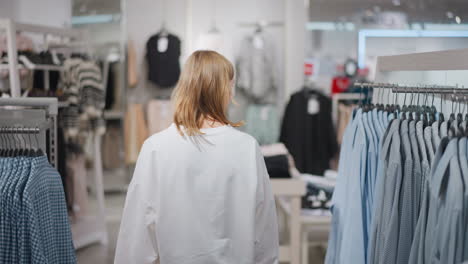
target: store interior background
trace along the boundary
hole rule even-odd
[[[115,66],[116,80],[120,90],[115,107],[106,113],[107,124],[122,130],[127,105],[136,103],[145,104],[151,99],[168,96],[172,90],[159,88],[147,80],[147,67],[144,57],[147,40],[165,25],[168,31],[182,39],[181,65],[195,49],[198,37],[216,26],[230,47],[230,59],[235,61],[240,43],[244,37],[254,32],[258,24],[266,23],[264,29],[274,40],[280,83],[278,108],[283,109],[291,94],[301,89],[305,83],[311,83],[325,94],[330,95],[333,77],[342,75],[343,65],[348,58],[358,61],[362,67],[362,73],[370,81],[374,79],[376,58],[380,56],[468,48],[468,3],[464,0],[245,0],[230,1],[222,0],[34,0],[2,0],[0,4],[0,18],[9,18],[17,22],[51,26],[81,28],[89,31],[92,46],[97,53],[108,54],[117,54],[119,63]],[[97,244],[76,251],[79,263],[112,263],[115,244],[127,186],[131,177],[132,165],[123,163],[119,168],[105,169],[104,174],[104,187],[106,196],[106,218],[109,241],[108,246]],[[130,41],[135,46],[138,81],[135,87],[127,87],[126,48]],[[242,119],[247,102],[238,97],[239,107],[232,108],[230,114],[235,119]],[[383,35],[366,38],[364,50],[359,36],[366,33]],[[321,250],[310,263],[320,263],[325,253]],[[313,73],[307,77],[304,73],[304,64],[312,65]],[[91,203],[95,208],[93,185],[90,179],[89,186]],[[421,82],[436,77],[427,74],[414,82]],[[433,32],[430,37],[417,37],[418,32]],[[124,148],[119,150],[124,157]]]

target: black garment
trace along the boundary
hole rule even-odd
[[[107,110],[112,109],[114,105],[115,101],[115,91],[116,89],[115,85],[116,85],[114,80],[115,78],[115,74],[114,72],[117,65],[117,62],[113,62],[109,64],[108,70],[107,85],[106,89],[105,108]]]
[[[45,74],[44,70],[36,70],[34,71],[33,82],[33,88],[41,91],[45,91],[45,86],[44,82]],[[49,71],[49,89],[51,96],[55,95],[59,82],[60,76],[60,72],[58,71]]]
[[[167,34],[168,44],[166,52],[158,52],[158,40],[162,37],[161,34],[157,34],[149,38],[146,45],[146,57],[148,64],[148,80],[163,88],[173,87],[178,81],[180,73],[180,68],[179,59],[181,52],[181,42],[177,36],[171,34]]]
[[[337,144],[331,115],[332,111],[331,100],[319,92],[306,89],[304,89],[292,95],[285,111],[281,130],[280,141],[283,142],[295,160],[295,164],[298,170],[303,173],[308,173],[316,175],[323,175],[324,171],[329,169],[329,162],[333,157],[337,149]],[[319,105],[319,111],[315,114],[308,114],[308,108],[309,98],[315,97]]]
[[[289,173],[289,166],[288,159],[286,155],[276,155],[278,156],[273,156],[265,157],[265,162],[268,173],[271,179],[272,178],[291,178],[290,174]]]

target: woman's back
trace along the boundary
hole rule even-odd
[[[263,158],[256,142],[252,137],[229,126],[201,129],[202,134],[197,136],[182,136],[174,125],[164,131],[149,138],[142,148],[129,190],[119,237],[115,263],[145,263],[182,264],[188,263],[195,264],[225,263],[230,264],[277,263],[278,232],[276,224],[275,207]]]

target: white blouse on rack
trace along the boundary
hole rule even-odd
[[[278,232],[275,205],[263,157],[257,143],[252,137],[229,126],[206,129],[202,129],[204,135],[195,137],[184,137],[179,134],[174,124],[167,129],[152,136],[144,143],[137,162],[133,178],[128,191],[116,251],[115,263],[204,264],[218,263],[235,264],[270,264],[277,263],[278,255]]]

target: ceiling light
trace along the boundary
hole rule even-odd
[[[461,24],[461,19],[458,15],[457,17],[456,15],[455,20],[457,24]]]

